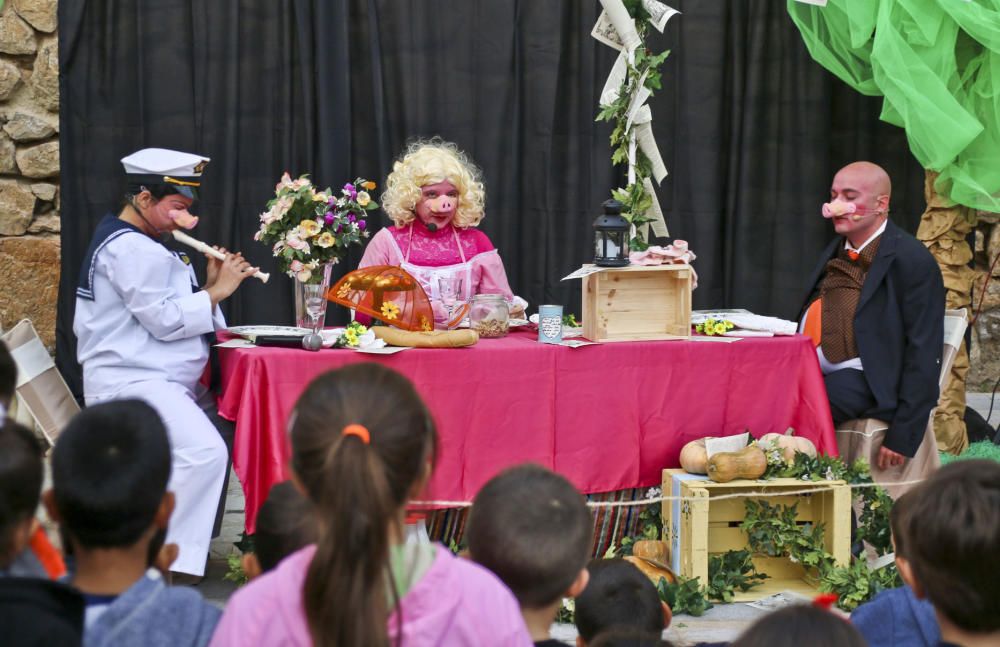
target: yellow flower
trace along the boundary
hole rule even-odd
[[[364,207],[368,205],[371,201],[370,196],[366,191],[360,191],[357,195],[356,200],[359,206]]]
[[[420,319],[420,324],[421,330],[426,331],[430,331],[434,329],[427,317],[421,314]]]
[[[725,324],[720,323],[715,325],[714,330],[715,334],[720,335],[724,334],[726,332],[726,328]]]
[[[320,232],[321,226],[314,220],[304,220],[299,224],[299,228],[302,233],[304,238],[309,238],[314,236]]]
[[[344,299],[347,296],[351,289],[347,281],[339,287],[336,294],[338,298]]]
[[[312,199],[318,202],[326,202],[329,200],[329,196],[325,193],[321,191],[319,192],[314,192]]]
[[[354,330],[349,328],[343,334],[344,338],[346,342],[349,346],[356,346],[358,342],[358,335]]]
[[[373,190],[376,188],[376,184],[372,181],[365,181],[361,183],[362,187],[367,190]]]
[[[325,248],[329,248],[335,244],[335,239],[332,234],[328,231],[324,232],[316,239],[315,244],[320,247]]]
[[[395,320],[398,316],[400,312],[399,306],[394,303],[390,302],[384,302],[381,308],[381,312],[384,317],[389,320]]]

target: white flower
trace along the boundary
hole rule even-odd
[[[319,265],[319,261],[315,259],[306,264],[305,267],[311,270],[315,270]]]
[[[307,253],[309,252],[309,246],[298,234],[296,229],[288,233],[285,239],[287,246],[293,249]]]
[[[311,271],[307,269],[303,269],[296,274],[296,278],[301,282],[305,283],[310,279],[312,275]]]
[[[276,185],[275,190],[277,192],[284,188],[291,188],[292,182],[289,174],[287,171],[282,175],[278,184]]]
[[[272,249],[273,253],[273,256],[278,256],[282,252],[286,245],[284,241],[279,241],[275,243]]]
[[[651,499],[660,497],[662,494],[661,488],[655,487],[651,487],[647,492],[645,496],[646,499]]]

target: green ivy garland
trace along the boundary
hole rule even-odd
[[[659,68],[670,53],[669,49],[655,54],[644,45],[648,31],[650,15],[640,0],[624,0],[624,5],[635,22],[640,44],[636,48],[633,62],[627,64],[627,73],[616,100],[599,111],[596,121],[611,121],[614,125],[610,138],[612,149],[612,164],[629,166],[629,143],[631,131],[637,124],[628,125],[628,110],[631,99],[640,88],[639,83],[645,73],[643,84],[651,93],[661,89],[661,75]],[[622,215],[633,227],[634,235],[630,240],[630,249],[640,251],[649,247],[644,226],[653,220],[647,215],[653,203],[653,197],[646,192],[643,181],[652,175],[652,163],[637,146],[635,153],[635,180],[626,187],[613,190],[611,195],[623,205]]]

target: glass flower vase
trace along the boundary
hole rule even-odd
[[[296,327],[311,329],[315,326],[318,329],[322,329],[325,324],[326,308],[323,308],[315,323],[308,310],[307,303],[306,286],[321,286],[320,294],[325,295],[330,286],[333,263],[328,263],[318,267],[307,282],[303,282],[294,277],[294,291],[295,323]]]

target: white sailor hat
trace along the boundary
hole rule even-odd
[[[146,148],[131,154],[121,159],[128,180],[130,191],[138,192],[153,185],[165,185],[177,193],[193,199],[198,199],[197,190],[201,184],[201,175],[210,159],[204,156],[161,148]]]

